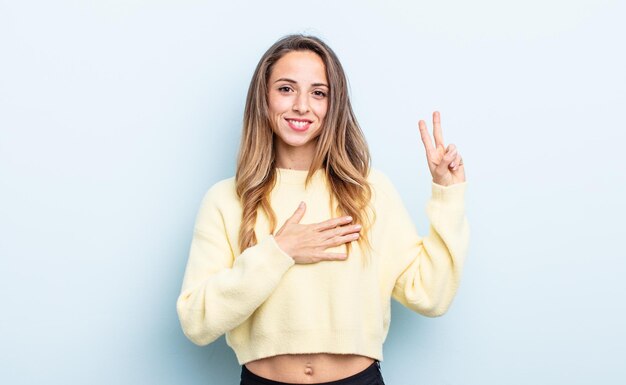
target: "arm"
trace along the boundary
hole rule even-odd
[[[432,317],[442,315],[449,308],[460,282],[462,270],[469,243],[469,228],[464,207],[464,194],[467,185],[463,161],[455,145],[451,144],[445,149],[441,125],[440,112],[434,111],[433,119],[434,146],[423,119],[418,122],[421,137],[425,147],[428,167],[433,177],[432,186],[432,195],[426,207],[426,212],[430,222],[429,234],[422,239],[418,234],[395,189],[392,193],[397,199],[392,211],[397,219],[397,230],[395,240],[398,244],[397,257],[400,261],[402,270],[397,277],[392,294],[394,298],[407,307],[421,314]]]
[[[295,263],[293,259],[281,250],[271,235],[262,240],[256,245],[248,248],[235,258],[227,236],[223,217],[225,213],[218,207],[218,198],[223,194],[216,185],[209,190],[203,200],[196,221],[181,291],[176,304],[177,311],[183,332],[191,341],[198,345],[208,345],[223,334],[244,322],[272,293],[287,270]]]
[[[463,265],[469,245],[469,227],[464,208],[464,195],[467,182],[444,186],[432,182],[432,196],[426,206],[426,212],[430,222],[430,231],[426,237],[420,237],[397,191],[390,185],[389,199],[390,203],[390,218],[393,228],[388,245],[391,249],[395,282],[392,293],[392,297],[408,308],[423,315],[431,317],[439,316],[445,313],[451,304],[460,282]]]

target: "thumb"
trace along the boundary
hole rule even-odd
[[[299,223],[302,218],[303,217],[306,210],[306,205],[304,201],[301,201],[300,204],[294,213],[286,222],[287,223]]]

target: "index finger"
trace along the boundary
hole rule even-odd
[[[418,123],[419,127],[420,135],[425,147],[427,155],[430,159],[430,156],[435,150],[433,146],[432,140],[429,134],[427,129],[426,124],[422,119]]]

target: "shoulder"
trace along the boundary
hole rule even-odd
[[[377,168],[371,167],[369,172],[368,179],[370,186],[375,194],[382,194],[384,195],[395,194],[396,190],[394,185],[391,180],[384,172]]]
[[[370,167],[369,173],[368,176],[368,181],[372,184],[378,185],[389,184],[391,183],[388,177],[384,172],[379,169],[374,167]]]
[[[236,177],[232,176],[231,177],[220,180],[216,182],[207,190],[206,194],[216,195],[218,196],[234,194],[236,193],[235,178]]]
[[[401,197],[399,193],[391,180],[384,172],[379,169],[371,167],[368,177],[368,181],[370,184],[372,195],[371,199],[376,211],[387,211],[393,206],[401,201]]]
[[[211,186],[208,189],[205,193],[202,200],[202,205],[207,207],[207,205],[220,207],[221,206],[227,206],[239,204],[239,200],[236,191],[235,177],[233,176],[228,178],[222,179],[216,182]]]
[[[224,218],[238,217],[240,210],[240,206],[235,187],[234,177],[223,179],[215,183],[206,190],[202,199],[200,205],[196,218],[195,228],[209,234],[210,229],[223,226]]]

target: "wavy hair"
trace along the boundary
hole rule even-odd
[[[254,230],[259,207],[263,210],[269,221],[272,234],[276,229],[276,217],[268,199],[276,180],[276,158],[273,133],[268,110],[268,81],[275,63],[286,54],[292,51],[313,51],[323,60],[330,89],[328,110],[323,122],[320,135],[316,139],[316,150],[305,182],[307,186],[316,169],[323,168],[331,191],[330,206],[336,216],[351,215],[355,223],[360,223],[363,227],[358,242],[364,256],[369,254],[370,246],[368,231],[376,213],[368,209],[372,191],[367,181],[371,160],[366,140],[353,112],[349,98],[347,80],[343,69],[335,53],[320,38],[299,34],[285,35],[276,42],[264,53],[256,67],[248,89],[243,120],[243,129],[238,156],[235,180],[237,194],[242,204],[242,219],[239,231],[239,249],[243,250],[258,243]],[[346,243],[348,255],[351,243]]]

